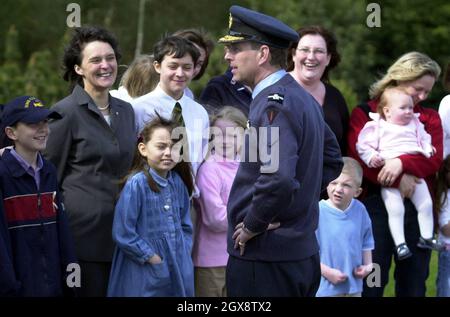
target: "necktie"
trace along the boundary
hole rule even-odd
[[[179,102],[176,102],[172,112],[172,121],[178,126],[176,127],[181,127],[185,128],[185,123],[182,114],[182,110],[181,106]],[[184,161],[188,162],[190,161],[189,156],[189,151],[187,135],[186,130],[184,130],[182,143],[182,147],[180,151],[180,155],[182,156]]]
[[[172,112],[172,121],[180,126],[185,127],[185,125],[184,120],[182,114],[182,110],[181,106],[179,102],[176,102]]]

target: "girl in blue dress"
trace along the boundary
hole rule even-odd
[[[132,168],[116,205],[112,232],[116,247],[113,259],[107,296],[129,296],[142,297],[165,296],[194,296],[193,264],[191,259],[192,239],[192,225],[189,211],[190,203],[189,198],[194,188],[189,165],[185,162],[176,163],[172,154],[176,152],[171,137],[172,123],[158,117],[142,129],[138,143]]]

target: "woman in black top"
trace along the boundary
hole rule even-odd
[[[290,73],[301,86],[311,94],[322,107],[324,114],[324,119],[334,133],[341,148],[342,155],[346,155],[346,136],[348,128],[349,115],[347,105],[344,98],[338,89],[330,84],[328,75],[330,70],[338,65],[340,61],[340,56],[337,50],[337,41],[335,37],[331,32],[320,26],[306,26],[297,31],[300,36],[300,41],[291,43],[288,53],[288,65],[287,69]]]

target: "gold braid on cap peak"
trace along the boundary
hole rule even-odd
[[[234,36],[230,35],[227,35],[219,39],[219,42],[223,43],[230,42],[245,40],[245,38],[243,37]]]

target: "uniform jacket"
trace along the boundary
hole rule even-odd
[[[230,195],[228,206],[229,215],[228,248],[230,255],[250,260],[273,261],[297,261],[318,253],[318,244],[315,236],[318,220],[318,203],[322,187],[340,174],[342,163],[339,146],[334,135],[325,123],[320,105],[287,73],[277,82],[265,88],[257,94],[250,106],[249,123],[249,136],[244,146],[246,155],[241,155],[241,162]],[[249,230],[262,233],[247,242],[244,257],[239,256],[239,251],[233,248],[232,234],[236,225],[242,221]],[[275,151],[279,147],[278,169],[268,171],[266,160],[261,154],[261,150]],[[278,129],[279,137],[271,133],[264,148],[255,149],[256,143],[249,141],[255,137],[260,141],[263,133],[260,129],[266,127]],[[280,222],[281,226],[274,230],[266,231],[268,223]],[[250,158],[254,153],[258,154],[257,160]]]
[[[45,156],[56,165],[58,173],[58,179],[74,238],[78,257],[84,261],[111,261],[113,252],[113,243],[111,235],[114,210],[115,203],[118,197],[118,180],[125,175],[131,164],[136,144],[136,136],[134,128],[134,113],[131,105],[121,100],[110,97],[111,127],[107,123],[93,101],[83,88],[77,85],[74,89],[72,94],[55,104],[53,109],[61,114],[64,118],[50,122],[50,133]]]

